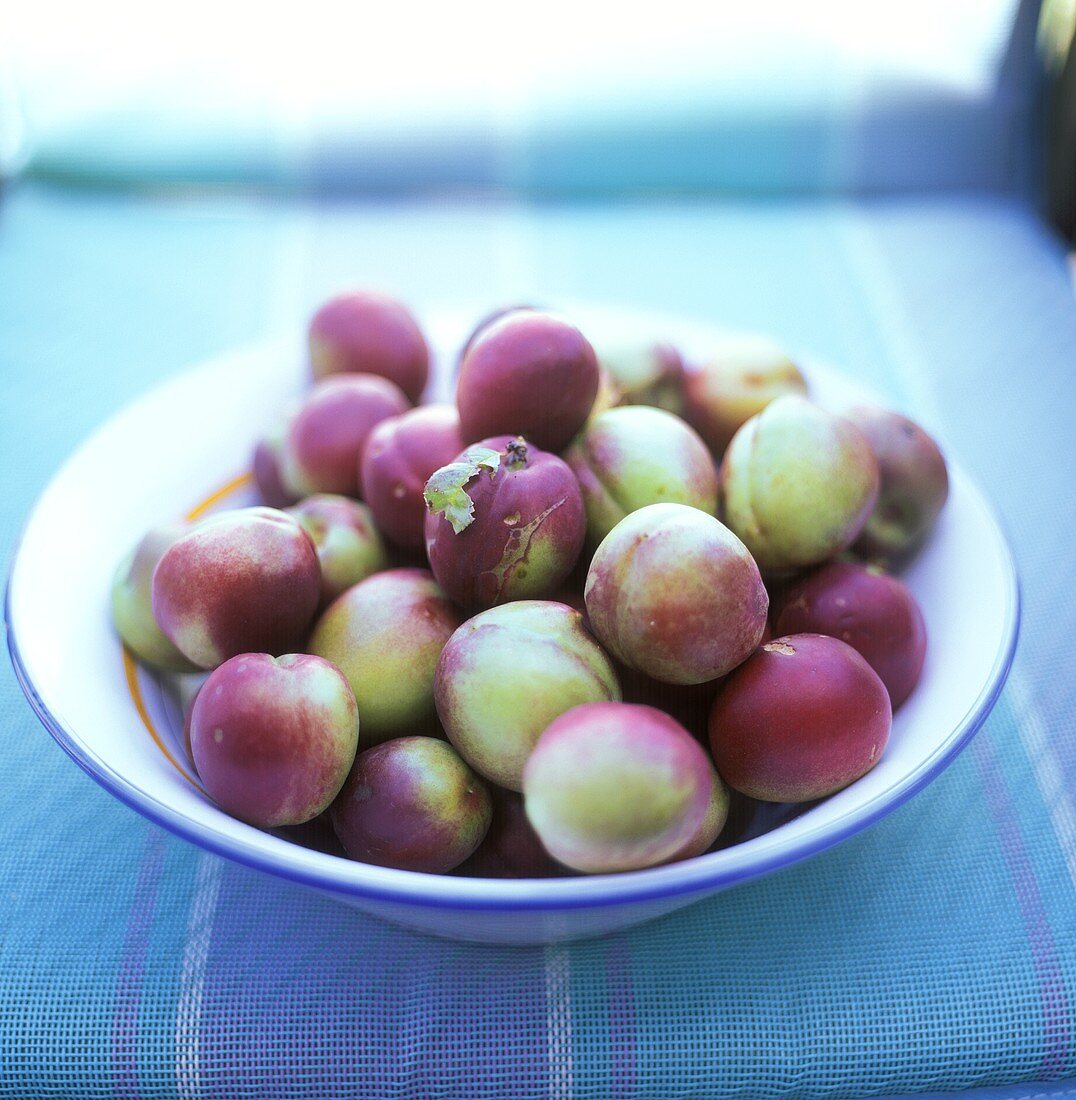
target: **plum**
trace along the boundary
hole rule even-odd
[[[275,658],[265,653],[244,653],[231,658],[211,673],[195,699],[190,718],[191,749],[197,772],[208,794],[226,813],[264,829],[307,822],[327,809],[345,782],[356,754],[359,732],[359,717],[354,697],[344,675],[331,663],[307,654],[291,654]]]
[[[728,339],[707,361],[688,370],[684,379],[684,415],[715,454],[720,457],[739,428],[776,398],[788,394],[807,395],[807,384],[800,371],[780,347],[764,336],[745,335]]]
[[[253,452],[252,467],[253,478],[261,499],[265,505],[274,508],[283,509],[297,502],[297,496],[288,489],[283,480],[281,452],[290,421],[285,419],[276,428],[258,441]]]
[[[875,503],[879,482],[879,468],[865,436],[852,424],[797,395],[780,396],[740,428],[726,451],[721,472],[725,522],[744,541],[762,570],[794,570],[821,563],[848,547],[857,538]]]
[[[714,844],[721,833],[729,816],[730,798],[728,790],[716,771],[711,766],[710,793],[706,813],[696,832],[684,846],[668,859],[670,863],[692,858],[705,854]]]
[[[408,733],[424,733],[436,728],[433,682],[442,649],[461,621],[460,615],[427,570],[402,567],[378,573],[347,590],[321,614],[308,643],[308,651],[335,663],[349,680],[361,713],[363,745],[369,745]]]
[[[631,513],[612,529],[594,554],[586,581],[585,598],[590,626],[601,643],[621,662],[658,680],[676,684],[700,684],[726,674],[756,648],[767,620],[768,598],[756,564],[741,541],[718,520],[696,508],[678,504],[654,504]]]
[[[684,410],[684,365],[680,352],[670,344],[658,341],[598,348],[599,365],[607,375],[610,383],[619,396],[619,404],[653,406],[682,417]]]
[[[262,506],[219,513],[201,521],[169,547],[155,567],[152,582],[152,611],[157,624],[183,655],[199,668],[213,668],[239,653],[262,652],[279,655],[298,648],[311,624],[320,600],[321,576],[314,543],[295,519],[283,512]]]
[[[586,519],[580,488],[570,468],[560,459],[519,438],[501,437],[486,440],[461,455],[458,461],[434,473],[424,493],[430,510],[425,522],[425,539],[429,565],[442,588],[465,609],[482,609],[513,600],[546,598],[556,592],[576,564],[586,533]]]
[[[779,635],[809,633],[826,634],[848,643],[866,659],[885,685],[894,711],[907,699],[918,682],[924,661],[926,646],[926,628],[919,606],[906,586],[895,578],[853,563],[835,562],[824,566],[793,584],[785,593],[783,604],[776,619],[776,631]]]
[[[412,404],[419,401],[428,381],[430,356],[428,346],[416,321],[403,304],[384,295],[364,291],[340,295],[325,303],[315,314],[310,324],[308,336],[311,367],[316,379],[339,373],[359,373],[376,375],[391,381],[405,393]]]
[[[435,686],[437,711],[446,734],[463,758],[478,772],[503,787],[520,790],[523,766],[540,734],[556,716],[582,703],[620,699],[620,686],[610,660],[582,625],[582,614],[561,603],[527,600],[509,603],[478,614],[457,629],[440,655]]]
[[[599,702],[580,705],[556,718],[541,735],[523,771],[523,790],[527,816],[544,846],[555,859],[576,870],[591,873],[626,871],[657,865],[676,857],[698,838],[710,808],[713,768],[704,750],[692,736],[667,715],[648,707],[614,702]]]
[[[363,499],[368,503],[381,530],[391,542],[405,549],[421,549],[424,544],[424,525],[426,509],[423,493],[427,481],[435,471],[453,461],[464,449],[456,409],[449,405],[426,405],[385,420],[375,427],[368,438],[362,454],[360,486]]]
[[[882,408],[860,405],[850,409],[844,414],[865,435],[878,463],[880,474],[880,487],[877,502],[853,548],[856,555],[894,567],[902,565],[921,547],[932,529],[948,497],[948,474],[945,459],[933,438],[913,421],[899,414]]]
[[[647,505],[666,502],[690,505],[713,516],[717,509],[718,479],[715,463],[702,440],[686,423],[666,411],[639,405],[611,409],[592,419],[563,456],[579,482],[587,515],[587,537],[595,546],[628,514]]]
[[[592,347],[579,330],[552,314],[536,311],[514,311],[485,327],[476,337],[463,358],[457,385],[457,400],[463,437],[467,444],[496,434],[522,435],[538,447],[555,452],[566,446],[585,423],[597,394],[599,378],[598,364]]]
[[[370,508],[346,497],[329,494],[316,494],[306,498],[288,511],[309,534],[315,546],[321,570],[321,605],[326,606],[348,588],[369,576],[388,567],[388,557]]]
[[[481,842],[489,826],[492,812],[490,797],[484,785],[446,742],[427,737],[411,736],[391,740],[360,752],[330,813],[335,832],[350,859],[388,867],[431,873],[447,873],[468,858]]]
[[[347,374],[328,378],[315,386],[290,425],[280,451],[280,469],[284,488],[299,498],[320,492],[359,497],[359,465],[364,445],[375,426],[385,419],[406,412],[411,406],[402,391],[390,381],[372,374]]]
[[[494,787],[490,790],[492,802],[492,820],[485,838],[470,858],[458,869],[460,874],[478,877],[517,878],[535,878],[564,876],[568,871],[548,854],[527,818],[522,797],[517,793]]]
[[[800,802],[819,799],[846,787],[877,764],[886,746],[891,728],[891,704],[884,684],[863,657],[845,641],[818,634],[796,634],[777,638],[761,647],[725,681],[717,695],[710,717],[711,750],[719,773],[730,786],[744,794],[766,802]]]
[[[121,562],[113,578],[111,593],[111,611],[113,624],[122,641],[138,660],[155,668],[172,672],[191,672],[197,667],[173,644],[158,625],[152,611],[152,580],[154,571],[161,557],[188,530],[180,525],[168,525],[151,529]]]

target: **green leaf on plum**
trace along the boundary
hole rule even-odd
[[[468,450],[461,461],[452,463],[436,471],[427,482],[423,495],[429,510],[436,514],[442,514],[448,520],[456,534],[462,533],[474,520],[474,505],[466,490],[466,485],[485,468],[493,476],[499,467],[501,454],[489,448],[474,447]]]

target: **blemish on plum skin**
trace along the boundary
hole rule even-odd
[[[223,740],[224,735],[222,728],[218,727],[213,730],[213,738],[215,743],[220,744]]]
[[[506,526],[513,526],[519,523],[521,517],[519,512],[517,511],[504,517],[503,522]]]
[[[796,651],[794,647],[787,643],[778,641],[767,643],[761,648],[767,652],[774,652],[786,655],[795,655]]]

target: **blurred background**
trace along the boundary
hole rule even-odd
[[[1029,124],[1043,73],[1060,74],[1072,32],[1073,0],[1040,5],[1016,0],[909,0],[895,9],[844,0],[701,5],[695,0],[669,0],[639,16],[611,0],[553,0],[539,7],[469,0],[446,5],[309,2],[272,13],[262,3],[195,0],[178,7],[113,0],[92,5],[46,2],[6,4],[0,39],[0,156],[7,172],[96,186],[234,185],[324,193],[389,193],[458,190],[546,196],[650,192],[768,194],[1042,186],[1031,144],[1042,137]]]

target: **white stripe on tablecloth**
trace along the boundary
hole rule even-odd
[[[1026,749],[1048,812],[1072,882],[1076,887],[1076,815],[1070,802],[1071,793],[1043,721],[1022,671],[1014,667],[1007,682],[1007,688],[1012,706],[1017,729]]]
[[[184,1100],[200,1100],[199,1032],[205,969],[219,891],[221,871],[220,860],[208,854],[201,854],[197,867],[194,893],[188,918],[184,953],[181,970],[175,1029],[175,1069],[178,1095]]]
[[[570,957],[567,947],[551,943],[544,948],[545,979],[547,1014],[548,1054],[550,1078],[549,1100],[574,1100],[570,973]]]

